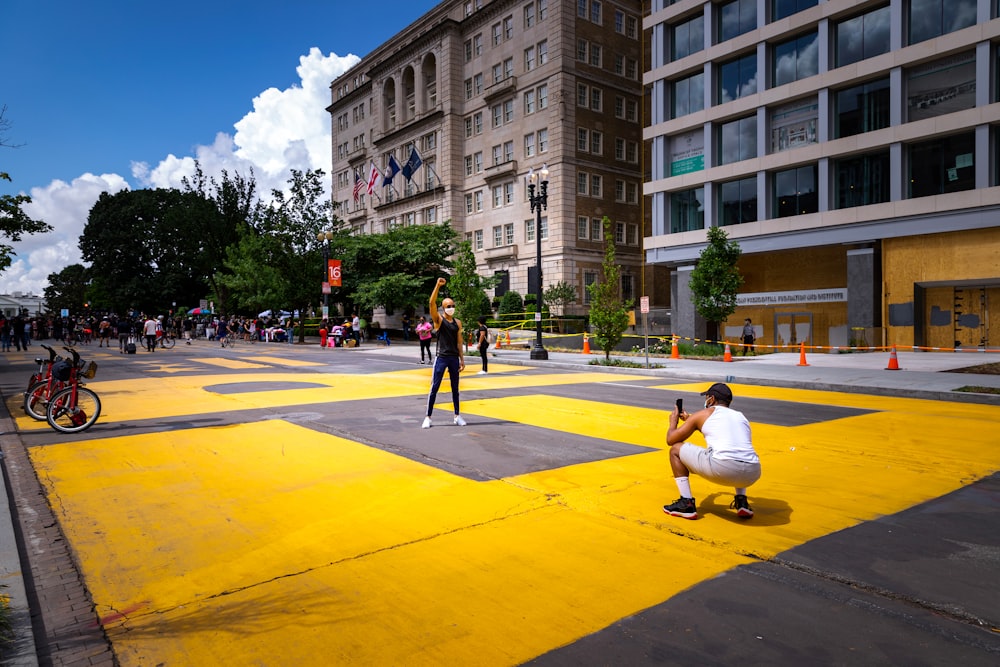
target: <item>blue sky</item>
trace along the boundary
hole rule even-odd
[[[9,125],[3,141],[19,148],[0,148],[0,171],[9,173],[13,182],[0,181],[0,194],[26,193],[33,198],[28,213],[55,226],[56,232],[17,243],[15,264],[0,276],[0,293],[43,290],[46,276],[80,260],[76,245],[90,207],[102,191],[176,186],[197,157],[209,174],[253,166],[262,192],[283,184],[290,168],[322,168],[329,173],[329,82],[344,69],[414,21],[437,4],[433,1],[383,0],[377,3],[339,0],[176,0],[167,3],[138,0],[6,0],[1,13],[5,27],[0,42],[0,106],[6,106],[5,119]]]

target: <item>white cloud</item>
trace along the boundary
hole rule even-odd
[[[179,188],[183,177],[193,175],[196,159],[206,176],[219,178],[223,170],[248,174],[253,167],[260,196],[266,196],[272,189],[285,187],[291,169],[329,169],[331,164],[330,119],[325,109],[330,103],[330,82],[359,61],[357,56],[324,55],[314,46],[296,68],[300,83],[282,91],[270,87],[253,99],[253,110],[234,124],[235,136],[220,131],[211,145],[196,147],[194,156],[167,155],[154,168],[144,162],[132,162],[131,181],[139,188]],[[48,222],[55,230],[51,233],[29,237],[14,245],[16,256],[13,265],[0,276],[0,294],[17,291],[41,294],[47,284],[47,276],[81,260],[78,244],[90,210],[102,192],[114,193],[130,188],[129,181],[116,174],[95,175],[85,174],[68,183],[57,180],[42,188],[34,188],[29,192],[33,202],[24,208],[30,217]]]

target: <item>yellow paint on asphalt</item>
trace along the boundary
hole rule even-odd
[[[516,664],[601,629],[733,567],[947,493],[1000,468],[995,438],[999,407],[733,385],[736,394],[788,401],[877,408],[878,412],[796,427],[753,424],[765,475],[749,492],[757,515],[749,522],[736,521],[728,511],[732,490],[692,478],[702,519],[692,522],[665,516],[659,507],[677,496],[663,449],[667,411],[605,404],[608,375],[594,374],[463,376],[463,386],[537,387],[534,394],[463,402],[468,428],[442,431],[441,437],[476,438],[483,417],[658,449],[488,482],[473,482],[374,448],[278,420],[228,426],[50,444],[31,449],[31,456],[76,554],[121,664],[315,664],[320,655],[325,664]],[[244,373],[108,383],[98,390],[115,413],[134,419],[191,414],[191,407],[234,410],[363,398],[424,394],[430,368],[357,377],[325,374]],[[293,381],[323,383],[326,387],[218,394],[204,387]],[[593,401],[547,395],[544,388],[570,382],[593,382]],[[945,417],[956,437],[942,448],[933,426]],[[701,384],[661,386],[666,389],[704,390]]]
[[[253,360],[260,362],[290,367],[321,367],[327,365],[326,362],[317,362],[279,357],[252,355]]]
[[[199,363],[231,369],[258,369],[267,368],[265,364],[253,363],[235,359],[223,358],[214,358],[200,357],[196,359]]]

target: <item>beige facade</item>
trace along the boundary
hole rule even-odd
[[[527,201],[526,175],[547,166],[549,172],[548,203],[541,223],[543,288],[563,280],[575,286],[580,299],[567,313],[586,313],[585,284],[598,279],[603,253],[600,219],[608,215],[615,235],[626,297],[637,298],[641,284],[643,232],[641,198],[641,4],[638,0],[561,2],[554,0],[447,0],[425,14],[331,84],[333,199],[339,204],[338,215],[358,233],[378,233],[397,225],[450,223],[472,244],[480,274],[507,276],[496,294],[509,289],[528,294],[528,268],[536,265],[535,217]],[[356,174],[367,181],[372,163],[384,174],[391,156],[403,167],[414,147],[423,163],[410,182],[397,173],[388,188],[379,179],[372,197],[364,190],[356,203],[353,194]]]
[[[846,345],[865,331],[871,345],[1000,346],[996,316],[1000,269],[1000,181],[997,167],[1000,18],[991,0],[733,0],[721,2],[655,0],[643,25],[651,31],[651,67],[643,81],[651,88],[650,122],[644,131],[651,150],[650,179],[644,186],[650,201],[651,235],[644,240],[648,264],[671,270],[675,329],[683,335],[705,332],[686,296],[687,278],[705,244],[705,229],[720,225],[742,246],[746,299],[721,333],[730,334],[749,315],[762,329],[763,342],[788,342],[791,320],[811,345]],[[954,303],[978,303],[974,313]],[[654,299],[661,304],[671,298],[659,292]]]

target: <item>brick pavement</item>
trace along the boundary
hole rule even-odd
[[[70,548],[54,515],[6,408],[2,406],[3,416],[0,421],[0,446],[3,450],[15,517],[15,529],[19,531],[27,566],[24,576],[28,601],[31,609],[38,665],[64,667],[115,667],[118,663],[103,630]]]

